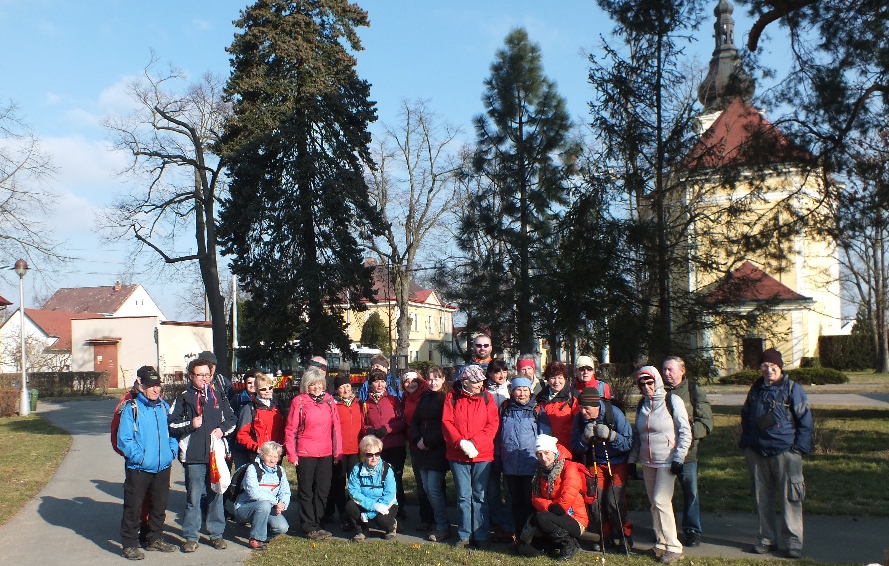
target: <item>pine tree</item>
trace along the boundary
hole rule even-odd
[[[234,102],[232,118],[227,122],[221,144],[230,172],[230,195],[221,214],[220,231],[225,253],[233,255],[232,268],[250,298],[254,312],[263,312],[257,333],[268,351],[296,350],[303,356],[323,352],[332,344],[347,352],[349,347],[342,315],[329,305],[342,304],[348,291],[354,305],[371,295],[370,272],[364,267],[357,235],[367,236],[379,230],[379,212],[370,204],[362,167],[371,165],[368,124],[376,119],[374,104],[369,99],[370,84],[358,77],[353,52],[362,49],[355,28],[368,25],[367,13],[354,4],[340,0],[326,2],[261,0],[244,10],[235,24],[240,30],[230,47],[232,72],[225,91]]]

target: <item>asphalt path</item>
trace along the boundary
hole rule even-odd
[[[72,434],[74,444],[48,485],[13,518],[0,528],[0,565],[43,566],[49,564],[63,564],[67,566],[99,566],[124,563],[119,542],[119,534],[122,505],[123,460],[109,446],[110,415],[116,403],[112,400],[72,400],[61,402],[39,402],[38,414]],[[806,514],[804,556],[821,562],[856,564],[881,563],[889,546],[889,519],[815,516]],[[756,540],[757,522],[755,515],[740,513],[704,513],[701,518],[704,528],[703,545],[685,550],[688,557],[721,557],[762,559],[780,557],[780,553],[763,556],[751,554],[748,550]],[[198,551],[192,554],[150,552],[142,564],[174,564],[227,566],[244,564],[251,551],[246,546],[248,531],[242,526],[229,523],[224,537],[230,542],[226,550],[218,551],[207,545],[204,538]],[[185,505],[182,466],[174,462],[165,540],[181,544],[180,514]],[[633,511],[631,518],[636,528],[633,538],[637,552],[650,549],[654,541],[650,513]],[[813,404],[832,403],[842,406],[866,406],[889,407],[889,399],[860,395],[841,395],[839,399],[810,395]],[[412,526],[418,523],[416,507],[407,507],[410,519],[400,530],[397,540],[412,544],[424,542]],[[741,404],[744,395],[707,395],[716,404]],[[588,552],[596,535],[585,533],[581,544]],[[510,554],[510,562],[517,561],[507,545],[494,545],[493,550]],[[294,507],[288,511],[292,532],[298,530]],[[328,528],[347,542],[347,536],[333,526]],[[450,509],[451,520],[457,517],[456,509]],[[585,560],[593,559],[594,553],[585,553]],[[630,489],[642,489],[641,483]]]

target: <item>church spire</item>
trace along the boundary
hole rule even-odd
[[[752,98],[755,86],[753,80],[743,68],[734,39],[733,5],[727,0],[720,0],[714,11],[717,20],[714,25],[715,48],[711,59],[708,73],[698,89],[698,98],[703,105],[705,112],[722,110],[736,97],[740,96],[745,100]]]

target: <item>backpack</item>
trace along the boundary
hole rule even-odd
[[[223,502],[235,503],[244,490],[244,481],[246,472],[251,465],[255,467],[258,481],[262,476],[262,471],[258,462],[254,461],[253,462],[241,465],[232,475],[231,482],[223,494]],[[279,483],[282,479],[283,473],[280,463],[276,467]]]
[[[697,391],[695,381],[689,379],[689,391],[690,401],[692,408],[692,412],[688,414],[690,424],[694,423],[694,408],[697,404]],[[665,403],[669,414],[672,419],[674,411],[673,405],[671,400],[672,396],[672,390],[666,390]],[[636,417],[638,420],[638,415],[641,410],[645,398],[644,396],[637,401],[636,413]]]
[[[484,400],[484,401],[486,405],[490,403],[491,396],[492,395],[486,391],[488,390],[483,390],[482,392]],[[452,401],[452,405],[455,407],[457,403],[458,397],[458,395],[454,394],[451,395]]]
[[[119,402],[115,409],[114,413],[112,417],[110,432],[110,440],[113,450],[122,456],[126,455],[118,448],[117,441],[121,418],[124,408],[129,404],[132,408],[134,420],[133,421],[134,433],[137,432],[138,408],[138,404],[135,399],[131,396],[131,393],[127,393]]]
[[[575,466],[585,478],[581,488],[581,494],[586,505],[590,505],[596,501],[598,492],[598,483],[596,475],[593,474],[588,467],[579,462],[571,460],[565,460],[567,466],[569,463]]]

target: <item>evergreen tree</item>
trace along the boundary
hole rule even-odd
[[[491,243],[464,274],[470,276],[462,282],[468,292],[481,294],[476,298],[465,294],[460,308],[470,302],[483,322],[513,326],[502,333],[510,336],[512,346],[525,353],[536,352],[535,335],[540,306],[534,299],[547,283],[540,275],[541,268],[553,260],[553,225],[559,221],[559,210],[566,205],[568,166],[580,151],[572,135],[573,124],[554,83],[543,75],[540,48],[530,41],[525,29],[516,29],[507,35],[504,48],[497,52],[483,97],[486,112],[475,119],[477,139],[470,175],[476,179],[478,190],[473,196],[462,221],[459,245],[464,252],[476,251],[479,240]]]
[[[375,346],[383,350],[384,354],[389,355],[391,342],[388,330],[379,313],[372,311],[363,324],[360,339],[361,344],[367,346]]]
[[[330,306],[344,303],[348,291],[354,305],[371,295],[370,271],[364,267],[357,237],[379,232],[379,212],[370,204],[362,167],[371,165],[368,124],[376,119],[374,104],[369,99],[369,84],[357,76],[353,52],[362,49],[355,28],[368,25],[367,13],[345,0],[315,1],[261,0],[244,10],[235,24],[240,30],[229,49],[232,71],[225,90],[233,102],[233,115],[226,125],[221,146],[231,174],[230,193],[220,217],[220,234],[225,253],[233,255],[232,268],[251,300],[253,310],[264,314],[254,319],[262,326],[254,333],[269,351],[295,350],[304,356],[325,351],[332,344],[347,352],[349,345],[342,314]]]

